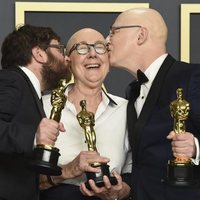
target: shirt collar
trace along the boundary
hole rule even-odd
[[[155,77],[161,66],[168,54],[166,53],[164,54],[159,57],[147,68],[145,72],[144,72],[147,77],[149,80],[148,82],[143,85],[145,85],[150,88]]]
[[[106,101],[107,98],[109,101],[109,103],[116,105],[118,104],[109,96],[109,95],[102,87],[102,95],[103,101]]]
[[[112,104],[117,105],[117,104],[109,95],[102,87],[102,103],[105,105]],[[75,83],[72,83],[68,85],[66,91],[65,90],[65,94],[68,98],[68,95],[69,91],[73,88],[74,84]]]
[[[41,88],[40,83],[38,79],[32,71],[27,68],[28,67],[19,66],[28,77],[37,93],[37,94],[40,100],[41,96]]]

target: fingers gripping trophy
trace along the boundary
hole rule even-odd
[[[31,164],[31,167],[41,174],[50,175],[60,175],[61,173],[61,169],[57,164],[59,156],[60,156],[59,149],[51,145],[43,144],[38,144],[34,150],[34,160]],[[58,88],[54,89],[51,94],[51,99],[52,111],[51,109],[50,119],[52,119],[60,123],[61,113],[65,105],[66,101],[65,91],[67,87],[67,83],[68,83],[66,79],[61,79],[58,84]]]
[[[94,130],[95,121],[95,117],[93,113],[86,110],[86,101],[84,100],[83,99],[80,103],[80,105],[82,109],[77,115],[77,119],[81,127],[83,128],[87,145],[89,151],[97,151],[96,144],[96,134]],[[102,187],[104,184],[103,180],[103,176],[106,175],[110,180],[111,184],[115,185],[117,182],[116,178],[110,176],[109,167],[110,166],[106,164],[102,164],[97,162],[91,164],[92,167],[97,167],[101,169],[101,173],[87,172],[86,173],[87,180],[93,179],[98,187]],[[89,190],[90,189],[90,185],[89,185],[88,181],[86,182],[86,186]]]
[[[191,158],[180,156],[173,158],[173,160],[168,160],[166,183],[173,186],[190,186],[196,184],[196,182],[194,176],[194,166],[191,160]],[[186,127],[185,122],[188,118],[190,107],[189,103],[185,100],[183,98],[183,90],[182,88],[178,88],[176,92],[177,96],[177,99],[171,102],[170,106],[170,110],[172,118],[174,119],[174,125],[173,129],[176,135],[177,134],[184,134],[186,130]]]

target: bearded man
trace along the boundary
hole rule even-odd
[[[10,33],[3,42],[1,50],[2,54],[1,65],[2,63],[2,70],[0,70],[0,199],[19,200],[39,200],[39,187],[38,182],[39,178],[37,174],[28,168],[28,164],[31,158],[33,148],[35,144],[41,144],[54,145],[60,131],[65,131],[63,124],[50,119],[46,118],[41,101],[40,100],[42,92],[53,89],[57,86],[58,80],[65,78],[70,79],[70,73],[67,66],[68,60],[64,53],[64,48],[60,43],[60,38],[51,28],[45,27],[37,27],[29,25],[25,25]]]

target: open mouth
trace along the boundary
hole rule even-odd
[[[86,69],[90,69],[99,68],[100,66],[100,64],[87,64],[86,66],[85,64]]]

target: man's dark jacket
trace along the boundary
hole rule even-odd
[[[29,169],[28,167],[34,143],[35,134],[40,121],[45,115],[37,94],[32,84],[24,72],[19,68],[14,68],[11,70],[0,70],[0,195],[1,199],[12,200],[38,200],[39,191],[38,184],[38,175]]]
[[[200,200],[200,187],[194,188],[180,188],[168,186],[162,180],[167,176],[167,164],[168,160],[172,159],[171,141],[166,138],[170,131],[173,130],[173,120],[170,114],[170,110],[169,106],[172,101],[176,99],[176,92],[177,88],[183,88],[184,93],[184,97],[190,104],[190,111],[188,120],[186,122],[186,131],[193,133],[196,138],[200,141],[200,66],[177,61],[169,55],[168,55],[158,72],[153,82],[148,95],[141,112],[139,118],[135,120],[134,102],[130,100],[127,108],[129,137],[130,143],[133,153],[132,185],[133,199],[136,200],[186,200],[189,198],[193,200]]]

